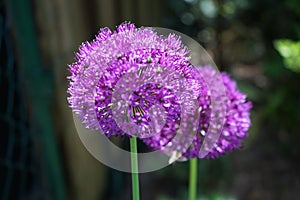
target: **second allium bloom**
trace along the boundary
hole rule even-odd
[[[216,143],[212,144],[209,151],[205,156],[205,158],[215,158],[228,152],[241,147],[243,140],[248,137],[248,131],[251,125],[250,116],[250,110],[252,106],[252,103],[246,100],[246,95],[242,93],[237,89],[236,82],[230,79],[229,75],[222,73],[221,78],[225,88],[226,97],[223,103],[226,109],[225,113],[224,122],[221,133]],[[187,159],[196,157],[200,157],[200,150],[206,137],[210,134],[208,130],[211,125],[212,127],[212,122],[211,118],[214,113],[211,112],[211,92],[208,86],[208,91],[206,96],[199,96],[198,101],[200,109],[201,107],[199,126],[196,135],[194,135],[193,142],[187,150],[183,152],[179,152],[182,157]],[[215,75],[217,73],[215,69],[209,66],[205,66],[200,68],[201,75],[206,77],[207,82],[214,81]],[[143,140],[154,149],[161,149],[165,148],[157,142],[162,138],[158,137],[151,137]],[[220,91],[214,91],[218,93]]]
[[[132,23],[123,23],[113,31],[107,28],[101,29],[94,41],[82,44],[76,56],[76,62],[70,66],[70,85],[68,91],[70,95],[68,99],[70,106],[87,128],[98,130],[108,136],[130,136],[134,135],[140,137],[151,148],[163,151],[167,146],[171,146],[183,158],[199,157],[199,151],[204,139],[210,133],[206,132],[210,126],[211,104],[211,92],[209,84],[205,81],[214,72],[214,68],[206,67],[198,69],[190,64],[190,59],[188,50],[182,43],[179,36],[172,34],[166,37],[160,36],[152,28],[136,28]],[[239,147],[242,145],[242,141],[246,136],[250,125],[249,112],[251,104],[246,102],[246,96],[237,90],[235,84],[226,74],[222,74],[222,80],[226,89],[227,99],[224,103],[226,107],[226,112],[224,128],[218,141],[205,157],[213,158]],[[192,137],[187,147],[184,138],[190,139],[189,126],[196,126],[196,133]],[[197,107],[201,108],[197,114],[197,121],[193,121],[193,101],[196,100]],[[177,134],[181,135],[180,141],[173,140]]]

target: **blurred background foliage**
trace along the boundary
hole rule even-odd
[[[275,47],[283,58],[284,59],[284,63],[286,67],[294,71],[299,73],[300,71],[300,43],[298,42],[287,39],[279,39],[274,42],[274,45]]]
[[[159,26],[174,29],[192,37],[204,46],[215,61],[220,70],[228,72],[238,83],[239,89],[248,94],[249,100],[253,101],[252,122],[249,138],[242,149],[215,160],[200,160],[199,165],[199,199],[212,200],[239,199],[248,200],[299,199],[300,192],[300,106],[300,0],[294,0],[110,0],[71,0],[0,0],[0,33],[1,63],[0,74],[1,108],[0,161],[0,198],[7,199],[131,199],[130,175],[107,168],[92,157],[85,149],[78,138],[73,123],[72,115],[66,101],[67,75],[67,64],[72,62],[74,53],[82,41],[91,40],[101,27],[107,26],[111,28],[126,20],[134,22],[138,26]],[[176,163],[162,170],[140,175],[142,200],[187,199],[188,163]]]

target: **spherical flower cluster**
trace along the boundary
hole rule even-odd
[[[202,77],[213,79],[214,69],[210,67],[197,68],[191,65],[187,47],[182,44],[180,37],[172,34],[166,37],[160,36],[151,28],[136,28],[132,23],[123,23],[113,31],[107,28],[101,29],[94,41],[82,44],[76,56],[76,62],[70,66],[70,84],[68,90],[69,95],[68,100],[71,108],[87,128],[100,131],[107,136],[139,136],[149,147],[166,153],[165,148],[172,143],[172,148],[176,149],[181,158],[189,158],[198,157],[201,146],[210,126],[211,116],[211,95],[210,87]],[[235,83],[225,74],[221,74],[226,89],[227,101],[225,102],[227,110],[223,130],[217,142],[205,158],[214,158],[218,156],[241,146],[243,140],[246,136],[250,125],[249,110],[252,104],[246,101],[246,96],[238,91]],[[198,121],[193,121],[193,99],[200,108]],[[196,133],[188,144],[184,139],[191,133],[186,133],[192,125],[196,128]],[[173,140],[179,131],[181,136],[179,140]],[[126,77],[129,73],[131,76]]]
[[[86,127],[95,130],[99,129],[99,123],[95,115],[95,97],[98,105],[102,100],[110,101],[107,97],[111,95],[111,91],[107,90],[102,95],[100,91],[95,91],[96,88],[101,89],[101,84],[111,89],[120,77],[130,68],[139,64],[152,63],[168,64],[181,70],[189,64],[189,59],[187,56],[188,50],[181,42],[180,38],[175,35],[170,35],[166,38],[159,36],[150,28],[136,28],[132,23],[123,23],[117,27],[115,31],[105,28],[101,29],[95,40],[91,42],[87,42],[81,45],[75,59],[76,62],[69,67],[71,73],[68,91],[70,95],[68,99],[70,106],[74,113],[78,115],[80,119]],[[113,129],[108,135],[118,135]]]
[[[222,131],[217,141],[206,155],[205,158],[216,158],[220,155],[223,155],[227,152],[242,147],[242,142],[248,135],[247,133],[249,129],[251,124],[249,111],[252,107],[252,103],[246,100],[246,95],[242,93],[237,89],[236,82],[230,79],[229,75],[223,72],[221,75],[222,80],[225,87],[226,95],[227,97],[224,103],[226,107],[225,122],[223,126]],[[206,92],[207,96],[200,96],[198,99],[199,107],[201,108],[198,131],[194,136],[193,143],[186,151],[179,153],[184,158],[191,158],[198,157],[200,150],[209,128],[211,120],[211,109],[210,105],[211,103],[210,92]],[[215,73],[216,73],[215,69],[209,66],[204,66],[206,67],[199,68],[201,75],[206,77],[206,80],[209,80],[213,78]],[[155,149],[161,149],[165,147],[158,145],[157,139],[161,139],[161,137],[152,137],[144,139],[145,143],[149,145]]]

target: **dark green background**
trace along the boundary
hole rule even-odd
[[[252,126],[243,148],[218,159],[199,161],[199,199],[236,199],[249,200],[298,199],[300,194],[300,104],[300,0],[280,0],[163,0],[124,0],[103,1],[65,0],[23,0],[1,1],[0,2],[0,90],[1,94],[0,127],[0,199],[83,199],[131,199],[130,174],[115,171],[97,163],[86,151],[78,140],[76,132],[67,128],[72,126],[72,117],[66,101],[67,75],[67,64],[71,63],[76,50],[82,41],[91,40],[101,26],[113,27],[126,20],[134,22],[138,26],[159,26],[177,30],[192,37],[204,46],[212,56],[220,70],[228,72],[238,83],[239,89],[248,95],[254,106],[251,112]],[[187,199],[188,163],[176,163],[162,170],[140,175],[141,199],[152,200]],[[124,140],[121,145],[126,147],[128,141]]]

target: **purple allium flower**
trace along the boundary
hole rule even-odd
[[[136,28],[132,23],[123,23],[117,27],[116,31],[112,31],[107,28],[102,28],[94,41],[84,43],[80,46],[79,51],[76,55],[76,62],[69,67],[69,71],[71,72],[70,81],[68,92],[70,95],[68,101],[74,113],[78,115],[80,119],[87,128],[99,130],[99,112],[97,118],[94,110],[99,111],[99,101],[105,100],[109,101],[109,97],[111,93],[108,88],[103,95],[100,90],[102,84],[111,89],[120,77],[130,68],[132,64],[138,65],[144,63],[159,63],[174,62],[174,67],[180,68],[187,65],[189,60],[186,56],[188,52],[187,48],[183,46],[179,37],[175,35],[170,35],[166,38],[159,36],[150,28]],[[112,130],[107,135],[118,135],[118,130]],[[95,107],[95,98],[97,102]]]
[[[186,158],[199,157],[199,152],[211,123],[213,113],[211,108],[212,92],[206,80],[214,81],[215,73],[214,69],[209,67],[197,68],[191,65],[188,50],[182,43],[180,37],[172,34],[167,37],[159,36],[152,28],[136,28],[132,23],[123,23],[113,31],[107,28],[101,29],[95,40],[82,44],[76,56],[76,62],[71,65],[69,69],[71,73],[68,92],[70,96],[68,100],[71,108],[87,128],[99,130],[107,136],[128,135],[134,135],[140,137],[150,148],[159,150],[171,156],[173,152],[179,153],[179,157]],[[228,99],[226,103],[227,114],[223,131],[218,141],[206,156],[211,159],[241,146],[242,139],[246,137],[250,125],[249,112],[252,103],[246,102],[246,96],[238,91],[235,84],[226,74],[221,74],[226,90]],[[195,127],[197,133],[191,137],[189,129]],[[194,101],[201,109],[194,112]],[[196,112],[198,120],[194,120]]]
[[[241,147],[242,145],[242,141],[248,136],[247,133],[251,123],[250,120],[250,114],[249,110],[251,109],[252,103],[246,100],[246,95],[237,90],[236,84],[226,73],[222,73],[221,77],[225,87],[227,99],[224,103],[226,106],[226,111],[225,122],[220,136],[217,141],[209,151],[204,158],[215,158],[228,152]],[[199,107],[202,108],[200,114],[199,127],[196,135],[194,136],[193,143],[188,150],[179,154],[183,158],[190,158],[199,157],[199,152],[207,133],[210,123],[211,115],[210,98],[209,91],[206,96],[200,96],[198,99]],[[199,68],[201,75],[206,77],[206,80],[212,79],[214,77],[213,74],[217,72],[211,67],[207,66],[205,67]],[[163,147],[158,145],[152,145],[157,143],[156,138],[152,137],[144,139],[145,143],[151,146],[155,149],[163,149]]]

